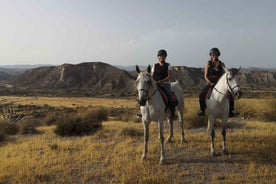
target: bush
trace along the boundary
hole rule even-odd
[[[127,127],[128,128],[124,128],[121,132],[121,135],[126,136],[132,137],[136,137],[143,136],[143,132],[138,131],[138,130],[133,128]]]
[[[55,124],[57,120],[59,115],[57,114],[59,113],[53,113],[49,114],[49,112],[43,119],[43,125],[45,125],[49,126]]]
[[[244,99],[246,100],[241,100],[237,101],[236,106],[242,117],[247,119],[254,118],[255,120],[266,121],[276,121],[276,100],[272,99],[258,100]]]
[[[21,123],[20,124],[20,134],[34,134],[38,133],[37,129],[36,131],[37,123],[33,121],[25,121]]]
[[[207,115],[204,116],[206,117],[200,117],[196,114],[198,113],[192,113],[190,114],[185,115],[184,113],[184,124],[185,128],[192,128],[190,129],[194,128],[207,127]]]
[[[69,115],[58,118],[57,123],[57,125],[54,131],[57,135],[64,136],[78,136],[92,134],[102,127],[102,122],[103,120],[107,120],[107,112],[102,110],[93,110],[95,111],[90,110],[82,115],[79,115],[75,113],[72,113]]]
[[[0,143],[4,142],[5,141],[7,136],[6,135],[1,129],[0,132]]]
[[[266,121],[276,121],[276,100],[271,100],[273,101],[268,102],[267,107],[261,110],[259,116],[261,120]]]
[[[3,134],[12,135],[14,135],[18,133],[19,132],[19,128],[17,124],[8,120],[1,120],[0,123],[0,130],[1,130]]]

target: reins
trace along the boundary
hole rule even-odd
[[[149,91],[149,90],[150,89],[146,90],[142,88],[143,89],[139,89],[139,91],[145,91],[147,95],[146,101],[147,101],[152,98],[154,94],[158,91],[158,88],[156,88],[156,90],[150,95],[148,95]]]
[[[229,83],[229,80],[227,76],[229,75],[227,74],[226,73],[226,78],[227,84],[230,90],[231,95],[234,96],[233,90],[238,87],[240,86],[238,85],[237,85],[232,88]],[[229,94],[228,93],[224,93],[220,92],[215,86],[216,86],[215,84],[214,88],[218,93],[225,96]]]

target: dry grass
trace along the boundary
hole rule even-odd
[[[0,103],[2,104],[9,103],[27,105],[32,105],[41,106],[48,105],[54,107],[85,107],[92,106],[90,107],[115,108],[124,108],[135,107],[136,103],[135,99],[122,99],[100,98],[85,98],[63,97],[38,97],[40,96],[34,97],[30,97],[10,96],[2,96],[1,99]]]
[[[53,132],[54,126],[46,127],[40,127],[39,129],[43,134],[28,136],[21,136],[0,147],[0,181],[10,183],[177,183],[190,182],[194,183],[208,182],[219,183],[223,182],[230,183],[238,183],[242,182],[253,183],[275,183],[276,179],[275,173],[276,149],[275,141],[276,135],[276,128],[275,123],[247,122],[241,123],[243,128],[231,128],[228,132],[228,143],[229,155],[211,158],[209,154],[209,138],[206,134],[204,129],[192,129],[186,131],[186,138],[189,142],[182,145],[177,141],[180,140],[179,131],[176,131],[174,143],[165,145],[166,155],[166,164],[162,166],[158,164],[160,153],[157,125],[151,123],[148,160],[143,163],[140,159],[143,148],[143,124],[116,122],[104,122],[102,130],[91,136],[63,138],[55,136]],[[217,151],[220,149],[221,137],[218,133],[216,144]],[[166,130],[166,136],[169,134]]]
[[[229,119],[227,134],[227,141],[229,154],[225,156],[220,154],[222,139],[219,128],[216,132],[215,150],[219,153],[216,157],[210,157],[210,139],[206,132],[206,128],[185,129],[187,143],[179,144],[180,134],[179,125],[175,124],[175,133],[174,142],[165,144],[166,158],[166,165],[159,166],[160,149],[157,126],[155,123],[151,123],[148,159],[142,162],[140,158],[143,150],[143,127],[141,123],[136,123],[117,121],[105,121],[101,130],[92,135],[66,138],[54,135],[54,126],[42,126],[36,128],[41,134],[27,135],[22,135],[11,137],[0,146],[0,183],[159,183],[276,183],[276,122],[269,122],[255,121],[254,119],[244,120],[240,118]],[[254,104],[258,104],[258,108],[265,109],[267,100],[248,100],[244,99],[236,102],[238,110],[246,110]],[[197,99],[186,99],[186,106],[185,123],[188,124],[193,115],[198,109]],[[136,103],[125,101],[116,100],[117,107],[126,106],[135,107]],[[168,136],[168,128],[166,123],[164,136]],[[64,99],[64,104],[70,104],[68,99]],[[89,106],[87,102],[82,101],[83,105]],[[109,100],[102,100],[102,105]],[[76,99],[75,104],[79,104]]]

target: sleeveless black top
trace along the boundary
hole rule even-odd
[[[169,64],[165,62],[162,66],[158,63],[157,62],[154,66],[154,73],[153,77],[155,81],[158,81],[163,79],[167,77],[168,75],[168,70]]]
[[[217,68],[216,69],[215,64],[212,63],[214,62],[208,61],[209,67],[208,71],[207,76],[210,81],[214,83],[218,83],[217,82],[222,75],[224,74],[224,70],[222,66],[222,62],[220,60],[219,63],[219,67]]]

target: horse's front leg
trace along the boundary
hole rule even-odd
[[[214,123],[215,119],[213,117],[209,117],[208,128],[211,138],[211,156],[215,156],[214,139],[215,137]]]
[[[225,156],[228,152],[228,151],[226,147],[226,130],[224,127],[222,130],[223,142],[223,143],[222,147],[223,145],[222,150],[222,152]]]
[[[149,133],[149,123],[148,121],[144,121],[143,123],[144,127],[144,148],[143,153],[141,158],[143,159],[141,160],[145,160],[146,159],[146,155],[148,151],[148,147]]]
[[[172,139],[174,135],[173,134],[173,121],[170,117],[168,120],[169,125],[170,133],[167,139],[167,142],[170,143],[172,142]]]
[[[159,136],[161,147],[161,153],[160,160],[160,164],[163,164],[164,162],[165,155],[164,148],[164,142],[163,127],[163,120],[161,120],[158,122],[159,128]]]
[[[222,153],[226,155],[227,153],[228,155],[228,151],[226,145],[226,127],[227,117],[226,119],[222,119],[222,123],[223,127],[222,131],[223,141]]]
[[[211,156],[215,156],[215,151],[214,144],[215,132],[213,128],[211,131]]]

